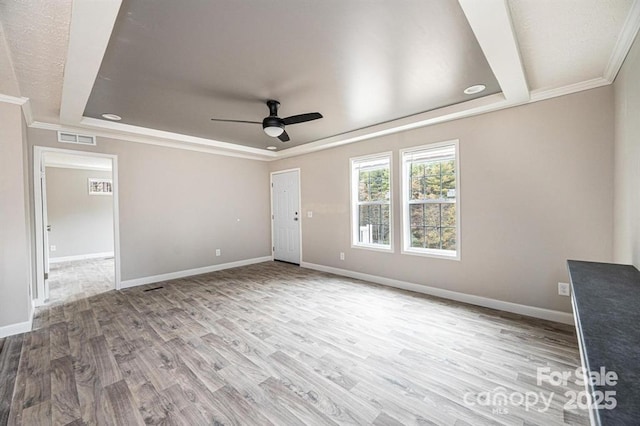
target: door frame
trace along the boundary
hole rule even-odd
[[[299,250],[300,266],[303,262],[302,235],[302,220],[303,216],[301,206],[301,168],[292,168],[289,169],[274,171],[270,173],[270,201],[271,243],[272,247],[271,254],[272,261],[275,261],[275,246],[274,223],[273,194],[273,175],[291,172],[297,172],[298,178],[298,196],[299,228]]]
[[[48,301],[44,298],[47,293],[45,288],[44,271],[44,232],[46,232],[43,214],[43,199],[40,181],[41,175],[41,166],[44,153],[51,152],[56,152],[76,155],[88,157],[100,157],[112,159],[112,186],[113,194],[112,196],[114,244],[114,287],[117,291],[121,289],[121,273],[120,250],[118,186],[118,159],[117,155],[83,151],[55,148],[40,146],[34,146],[33,157],[33,183],[35,218],[35,238],[36,260],[36,297],[34,298],[35,306],[39,306],[43,305]]]

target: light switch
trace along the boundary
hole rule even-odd
[[[311,211],[307,211],[307,216],[308,218],[312,218],[313,216],[313,212]]]

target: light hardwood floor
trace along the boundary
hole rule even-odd
[[[279,425],[369,424],[524,425],[587,424],[584,413],[563,409],[565,391],[582,390],[571,383],[566,389],[536,384],[536,367],[547,366],[557,371],[574,370],[580,359],[572,327],[405,292],[274,262],[255,265],[121,291],[112,291],[39,309],[34,325],[36,329],[25,336],[8,420],[9,424],[198,424]],[[541,404],[527,411],[521,406],[506,405],[507,412],[497,412],[496,407],[465,404],[485,392],[556,394],[548,411],[540,413]]]
[[[114,278],[114,259],[112,258],[81,260],[77,261],[54,263],[50,265],[49,280],[49,286],[50,290],[49,299],[49,306],[53,306],[61,303],[70,303],[77,300],[86,298],[115,289]]]

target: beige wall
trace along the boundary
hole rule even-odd
[[[271,163],[271,171],[301,167],[303,261],[527,305],[557,310],[570,311],[569,298],[557,296],[557,281],[567,281],[566,259],[610,261],[612,257],[613,147],[613,91],[610,86],[572,95],[361,142]],[[461,194],[461,261],[400,255],[399,149],[459,138]],[[349,158],[390,150],[394,153],[393,198],[395,253],[389,254],[350,247],[349,192]],[[339,261],[339,252],[347,253],[344,261]],[[307,218],[308,210],[313,211],[313,218]]]
[[[97,147],[81,146],[57,143],[56,131],[29,129],[29,144],[118,155],[119,207],[122,281],[270,255],[269,200],[269,184],[268,165],[262,162],[175,149],[98,137]],[[223,250],[220,257],[214,256],[217,248]]]
[[[25,170],[25,156],[26,142],[21,107],[17,105],[0,103],[0,243],[0,327],[28,321],[31,309],[31,302],[29,290],[31,280],[30,265],[30,237],[27,220],[29,211],[26,195]]]
[[[113,210],[113,197],[109,195],[90,195],[88,191],[88,178],[95,178],[111,179],[112,175],[110,171],[85,170],[54,167],[46,167],[46,182],[48,223],[51,227],[48,237],[50,246],[55,245],[57,250],[49,253],[51,259],[63,257],[112,252],[114,251]]]
[[[614,84],[615,102],[615,202],[614,206],[615,218],[614,258],[616,262],[628,264],[632,263],[640,269],[640,78],[640,42],[637,37]]]

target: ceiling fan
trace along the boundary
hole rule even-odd
[[[266,103],[269,109],[269,116],[264,118],[262,122],[253,121],[237,120],[221,119],[211,118],[212,121],[241,123],[258,124],[262,124],[263,129],[266,134],[271,137],[277,137],[280,141],[285,142],[290,140],[284,126],[301,123],[323,118],[322,114],[315,112],[296,115],[284,118],[278,117],[278,108],[281,104],[275,100],[268,100]]]

